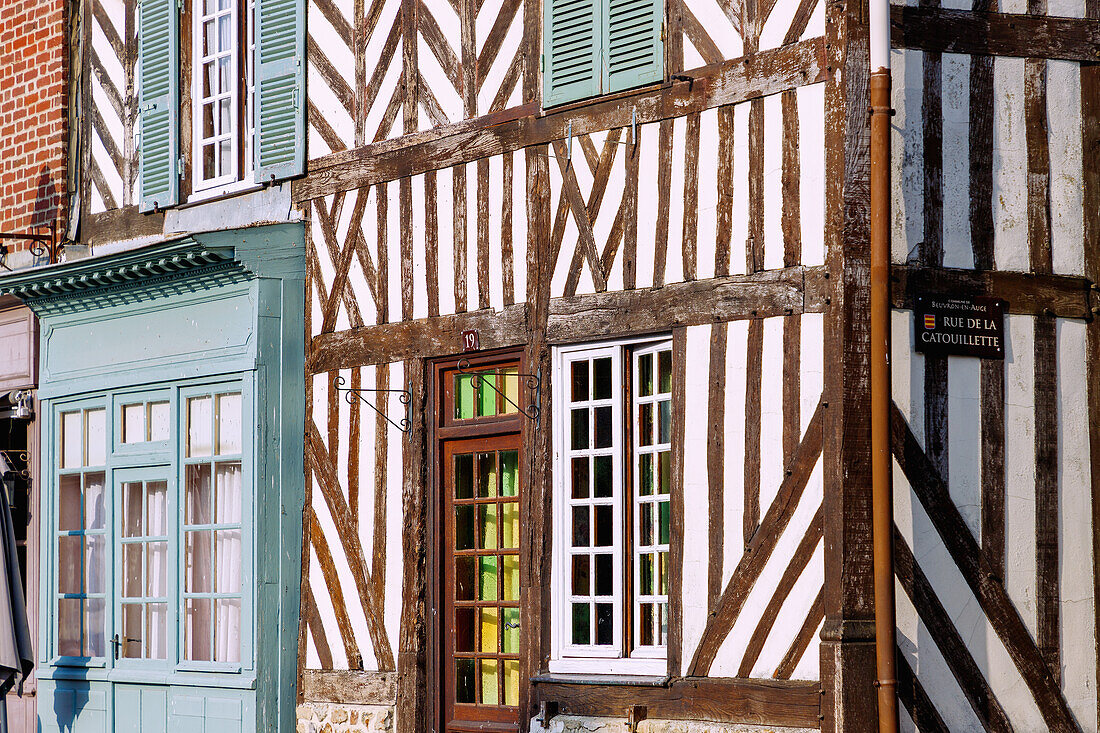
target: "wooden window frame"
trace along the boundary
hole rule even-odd
[[[550,614],[551,628],[551,653],[548,671],[553,674],[600,674],[662,676],[668,674],[668,645],[635,650],[633,608],[635,604],[634,533],[634,453],[633,414],[634,410],[633,367],[636,353],[673,349],[671,335],[658,335],[639,338],[553,347],[552,380],[554,387],[552,486],[553,493]],[[614,578],[615,618],[614,643],[609,647],[578,646],[571,643],[570,600],[567,560],[573,554],[566,509],[571,500],[568,480],[571,475],[568,435],[570,405],[568,364],[574,361],[597,359],[612,354],[612,392],[619,414],[613,414],[614,448],[612,494],[615,504]],[[673,622],[670,596],[669,600],[670,630]],[[675,538],[670,536],[669,561]]]

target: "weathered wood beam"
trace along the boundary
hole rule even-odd
[[[165,216],[163,212],[140,213],[135,204],[85,216],[81,222],[81,241],[93,243],[122,240],[143,237],[160,237],[163,233]]]
[[[654,686],[599,684],[582,684],[536,678],[533,690],[537,701],[557,702],[561,713],[597,716],[626,717],[626,711],[634,705],[646,705],[648,718],[673,719],[692,719],[719,722],[746,723],[815,728],[819,726],[820,695],[818,682],[734,679],[730,678],[689,678],[677,679],[667,686]]]
[[[912,308],[916,294],[927,292],[973,296],[977,295],[996,296],[1008,301],[1006,312],[1021,315],[1053,315],[1061,318],[1092,319],[1090,301],[1091,281],[1084,277],[1005,271],[987,271],[945,268],[930,268],[894,265],[891,269],[892,276],[891,303],[894,308]]]
[[[302,698],[304,702],[320,702],[377,705],[393,705],[396,698],[397,684],[397,674],[390,672],[335,670],[315,670],[307,669],[302,672],[301,685]]]
[[[570,125],[574,136],[631,125],[633,113],[640,124],[683,116],[717,106],[743,102],[824,80],[824,41],[821,37],[696,69],[689,74],[691,78],[655,88],[604,98],[599,102],[567,107],[544,115],[531,105],[333,154],[311,162],[308,176],[294,182],[292,191],[295,202],[473,161],[526,147],[565,139]]]
[[[969,11],[920,6],[907,7],[895,6],[891,8],[891,40],[893,47],[935,52],[944,52],[979,55],[1090,61],[1100,60],[1100,26],[1096,20],[1007,13]]]

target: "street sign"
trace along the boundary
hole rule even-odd
[[[1005,301],[995,297],[979,296],[929,295],[918,295],[915,300],[914,318],[916,350],[925,354],[970,356],[991,359],[1004,359],[1004,315]]]

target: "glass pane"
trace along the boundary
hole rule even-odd
[[[220,140],[218,144],[219,166],[219,175],[224,175],[231,170],[232,162],[232,152],[230,139]],[[221,109],[223,130],[230,126],[230,110],[228,100],[224,100],[221,104]]]
[[[640,617],[639,621],[640,633],[640,644],[644,646],[649,646],[653,645],[653,608],[652,604],[640,604]]]
[[[241,454],[242,442],[242,429],[241,396],[238,392],[234,394],[225,394],[217,396],[217,411],[218,455]]]
[[[106,426],[106,409],[95,409],[86,412],[87,428],[87,435],[85,451],[85,466],[103,466],[106,462],[106,445],[107,441]]]
[[[520,682],[519,671],[519,660],[503,660],[504,692],[503,705],[514,706],[519,705],[519,686]]]
[[[658,605],[658,613],[659,617],[658,624],[658,638],[657,643],[662,646],[668,643],[668,603],[662,603]]]
[[[601,400],[612,398],[612,361],[610,357],[597,359],[593,362],[594,382],[593,398]]]
[[[518,608],[502,608],[501,610],[503,623],[501,649],[502,652],[508,654],[519,654],[519,643],[520,617]]]
[[[478,471],[477,480],[477,497],[482,498],[496,497],[497,493],[497,484],[496,453],[479,453],[477,456],[477,467]]]
[[[122,498],[123,502],[122,515],[122,537],[137,537],[143,535],[144,505],[143,507],[144,485],[140,482],[127,482],[122,485]]]
[[[669,494],[671,487],[671,473],[670,469],[671,455],[670,451],[663,451],[657,455],[658,471],[658,486],[657,484],[658,493],[665,495]]]
[[[590,604],[586,603],[572,603],[572,640],[573,644],[586,645],[590,643],[591,636],[590,631]]]
[[[510,497],[518,496],[518,451],[500,451],[499,455],[501,479],[501,496]]]
[[[215,22],[208,21],[203,24],[204,33],[203,38],[204,43],[202,52],[204,56],[212,55],[216,50]]]
[[[167,597],[167,573],[168,547],[166,542],[153,542],[146,546],[147,567],[146,572],[146,596],[151,597]]]
[[[82,601],[78,599],[58,599],[58,654],[62,656],[81,657],[81,629]]]
[[[82,529],[82,492],[81,485],[82,477],[78,474],[75,475],[62,475],[59,480],[58,529],[62,531],[77,530]]]
[[[665,545],[669,543],[670,527],[670,517],[669,513],[670,505],[668,501],[662,501],[659,506],[659,524],[658,539],[660,544]]]
[[[161,603],[156,603],[147,605],[146,610],[145,644],[147,657],[157,659],[165,659],[167,655],[167,633],[166,629],[167,611],[167,604]]]
[[[141,604],[123,604],[122,609],[122,638],[121,657],[126,658],[142,658],[141,644],[143,633],[143,608]]]
[[[588,547],[590,543],[589,540],[589,507],[585,505],[573,507],[572,516],[572,543],[573,547]]]
[[[658,435],[657,442],[663,444],[667,444],[671,442],[671,400],[665,400],[658,403]]]
[[[190,531],[185,534],[185,591],[190,592],[211,592],[211,531]]]
[[[211,599],[187,599],[185,603],[185,617],[184,658],[193,661],[212,661],[211,638]]]
[[[227,15],[218,18],[218,32],[219,40],[218,51],[223,52],[230,50],[232,33],[231,16]]]
[[[520,405],[518,368],[509,368],[504,370],[502,379],[504,396],[503,404],[502,408],[503,414],[513,414],[519,411],[517,406]]]
[[[215,150],[215,145],[204,145],[202,151],[203,162],[202,169],[202,176],[204,180],[212,179],[217,176]],[[206,105],[203,112],[210,115],[210,126],[213,127],[213,109],[212,105]]]
[[[84,601],[84,616],[85,634],[82,649],[84,656],[93,657],[101,657],[105,655],[105,637],[104,633],[105,611],[106,604],[103,598],[96,599],[95,598]]]
[[[478,508],[479,549],[497,549],[497,504],[479,505]]]
[[[105,580],[104,575],[106,560],[106,539],[102,536],[85,536],[85,554],[84,558],[85,568],[85,579],[87,593],[105,593]]]
[[[658,568],[658,576],[659,582],[658,595],[668,595],[669,583],[668,552],[661,552],[657,554]]]
[[[218,593],[236,593],[240,591],[241,583],[241,532],[238,528],[233,530],[222,530],[214,532],[214,547],[216,560],[214,590]]]
[[[457,374],[455,377],[455,419],[470,419],[474,417],[474,411],[475,395],[474,376],[467,374]]]
[[[212,401],[209,396],[188,399],[187,424],[187,457],[211,456],[212,447],[212,414]]]
[[[640,505],[640,515],[639,528],[640,544],[643,546],[651,546],[653,543],[653,520],[654,520],[652,503],[644,503]]]
[[[215,610],[214,621],[214,661],[235,663],[240,661],[240,647],[241,603],[240,599],[218,599],[214,601]]]
[[[501,557],[501,571],[502,575],[501,584],[501,600],[506,601],[519,601],[520,580],[518,556],[514,555],[506,555]]]
[[[653,380],[653,367],[651,354],[643,354],[638,357],[638,373],[639,391],[641,396],[649,396],[653,394],[654,387]]]
[[[136,443],[145,442],[146,436],[146,429],[145,422],[146,412],[144,403],[122,405],[122,443]]]
[[[106,514],[104,491],[104,473],[100,472],[84,473],[84,498],[85,516],[84,520],[86,529],[101,529],[105,528]]]
[[[455,508],[455,537],[456,539],[455,550],[468,550],[474,548],[475,527],[474,523],[475,511],[475,507],[471,505],[460,505]]]
[[[587,409],[575,409],[571,411],[571,448],[575,450],[582,450],[589,448],[589,418]]]
[[[671,393],[672,373],[672,352],[667,350],[659,352],[658,356],[659,370],[659,391],[662,393]]]
[[[475,683],[474,678],[475,660],[471,658],[460,658],[455,660],[456,670],[456,702],[461,703],[475,703]]]
[[[144,596],[143,569],[143,546],[141,542],[123,545],[123,597],[138,598]]]
[[[571,591],[573,595],[586,596],[590,594],[590,585],[589,581],[590,569],[590,557],[587,555],[575,555],[572,559],[572,586]]]
[[[64,594],[83,593],[82,563],[83,549],[83,536],[58,536],[59,551],[58,556],[58,592]]]
[[[218,60],[218,89],[219,93],[226,93],[230,91],[231,68],[229,57],[224,57]],[[221,132],[226,132],[228,128],[223,125]]]
[[[501,505],[500,528],[500,547],[506,549],[514,549],[519,547],[519,507],[517,502],[506,502]]]
[[[157,537],[167,535],[167,483],[163,481],[152,481],[146,484],[146,511],[147,515],[146,528],[147,536]]]
[[[595,566],[595,591],[594,595],[601,596],[612,596],[614,583],[613,566],[613,556],[609,554],[600,554],[594,556]]]
[[[614,620],[613,605],[609,603],[596,603],[596,645],[611,645],[613,641]]]
[[[169,403],[165,401],[149,403],[149,439],[154,442],[158,442],[168,440],[170,433],[170,416]]]
[[[613,545],[613,507],[609,505],[602,505],[594,507],[595,517],[595,546],[600,547],[605,547]]]
[[[78,412],[70,412],[61,414],[62,431],[61,468],[72,468],[80,466],[82,462],[82,414]]]
[[[478,599],[484,601],[497,600],[497,558],[494,556],[478,557],[479,571],[479,590]]]
[[[479,611],[480,622],[479,623],[479,650],[482,652],[497,653],[498,647],[499,610],[496,608],[481,608]]]
[[[478,663],[480,671],[479,673],[480,691],[480,703],[486,705],[495,705],[499,703],[498,682],[498,670],[499,664],[496,659],[479,659]]]
[[[476,558],[469,556],[460,556],[455,558],[456,568],[456,576],[455,599],[461,601],[471,601],[475,599],[476,584],[475,571],[475,566]]]
[[[648,496],[653,494],[653,454],[647,453],[639,455],[639,473],[638,494],[641,496]]]
[[[478,404],[477,415],[480,417],[489,416],[493,416],[497,414],[497,391],[493,388],[497,386],[497,377],[493,374],[480,374],[477,379],[478,395]]]
[[[611,447],[613,438],[612,421],[612,408],[609,406],[595,408],[595,448],[606,448]]]
[[[455,468],[454,480],[455,498],[460,499],[468,499],[473,498],[473,454],[463,454],[454,456]]]
[[[589,497],[589,458],[582,456],[572,458],[572,487],[571,494],[574,499],[584,499]]]
[[[648,446],[653,444],[653,407],[652,403],[643,403],[638,406],[639,412],[638,435],[638,445],[643,446]]]
[[[612,456],[606,455],[604,456],[598,456],[594,457],[595,469],[594,496],[598,498],[608,498],[612,496],[613,489],[612,480]]]
[[[471,608],[455,608],[455,652],[475,652],[475,628],[474,623],[475,609]]]
[[[241,522],[241,462],[216,463],[215,522],[221,524],[236,524]]]
[[[573,402],[587,401],[589,398],[589,361],[576,361],[571,363],[571,398]]]
[[[187,465],[186,472],[186,495],[185,520],[187,524],[210,524],[212,516],[211,507],[212,502],[211,471],[209,464]]]
[[[648,554],[643,554],[639,556],[639,591],[641,595],[653,595],[653,556]]]

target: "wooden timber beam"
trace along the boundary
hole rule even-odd
[[[727,723],[764,724],[778,726],[817,728],[820,724],[820,686],[819,682],[764,680],[729,678],[680,678],[666,685],[589,684],[557,680],[552,678],[534,678],[533,692],[536,702],[556,702],[560,713],[596,716],[625,717],[627,710],[636,705],[647,707],[647,717],[657,719],[693,719]]]
[[[304,702],[318,701],[329,703],[342,703],[380,705],[393,705],[396,698],[397,674],[390,672],[368,672],[349,670],[316,670],[306,669],[302,671],[301,684],[302,698]]]
[[[1091,19],[957,10],[936,7],[894,6],[891,10],[891,41],[893,47],[933,52],[1082,61],[1100,61],[1100,24]]]
[[[292,197],[297,202],[457,165],[519,149],[566,139],[570,125],[574,136],[631,125],[634,113],[638,124],[644,124],[771,95],[824,80],[824,39],[820,37],[689,71],[688,79],[629,93],[602,98],[594,102],[560,108],[543,115],[533,106],[450,125],[334,154],[311,162],[308,175],[293,182]],[[511,116],[522,110],[523,116]]]
[[[707,324],[716,322],[820,312],[825,308],[826,275],[823,268],[798,266],[757,273],[670,284],[660,288],[607,292],[552,299],[545,336],[552,343],[566,343],[635,333],[668,331],[675,327]],[[364,327],[312,337],[306,371],[316,374],[350,367],[392,362],[417,357],[431,358],[459,353],[461,331],[478,330],[481,349],[500,348],[528,343],[527,306],[519,303],[499,311],[488,309]]]
[[[1007,313],[1023,315],[1043,315],[1090,320],[1093,316],[1091,306],[1093,284],[1085,277],[1006,271],[991,271],[894,265],[891,269],[891,305],[895,308],[912,309],[916,295],[923,293],[996,296],[1008,301]]]

